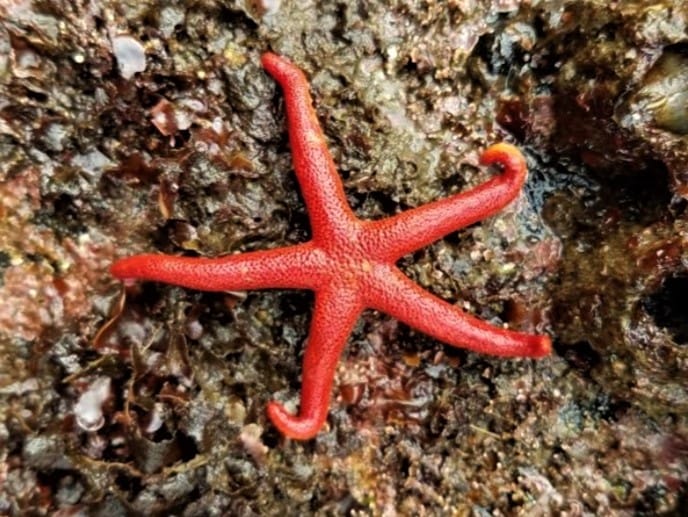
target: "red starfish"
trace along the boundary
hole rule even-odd
[[[518,149],[506,143],[494,144],[481,155],[481,164],[499,164],[503,170],[502,174],[471,190],[377,221],[364,221],[357,218],[347,203],[345,193],[312,106],[308,83],[303,73],[287,59],[267,52],[261,57],[264,68],[283,87],[294,167],[311,221],[312,239],[308,242],[282,248],[211,258],[198,258],[160,255],[139,255],[117,261],[110,270],[115,277],[131,281],[135,279],[158,281],[205,291],[227,291],[273,288],[314,290],[315,306],[304,358],[300,412],[292,416],[281,404],[271,401],[266,410],[274,425],[287,437],[305,440],[315,436],[326,420],[336,365],[353,326],[364,309],[370,308],[389,314],[410,326],[450,345],[492,355],[518,357],[541,357],[551,353],[551,342],[548,336],[526,334],[497,328],[465,313],[459,308],[423,290],[400,271],[395,264],[398,259],[441,238],[447,234],[498,212],[519,194],[527,173],[525,161]]]

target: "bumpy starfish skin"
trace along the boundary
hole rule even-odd
[[[312,239],[308,242],[282,248],[213,258],[195,258],[159,255],[139,255],[117,261],[110,270],[115,277],[126,280],[151,280],[207,291],[243,290],[272,288],[309,289],[315,292],[315,306],[303,363],[301,401],[298,415],[290,414],[279,402],[270,402],[267,408],[268,417],[285,436],[297,439],[310,439],[316,435],[326,420],[337,362],[355,322],[364,309],[371,308],[388,314],[410,326],[450,345],[492,355],[511,357],[543,357],[551,352],[550,337],[516,332],[495,327],[465,313],[459,308],[423,290],[402,273],[395,265],[399,258],[452,232],[498,212],[518,195],[525,180],[527,168],[523,157],[515,147],[505,143],[493,145],[481,155],[481,164],[502,166],[502,174],[471,190],[377,221],[364,221],[357,218],[348,205],[344,190],[314,111],[306,77],[289,60],[271,53],[262,55],[263,68],[283,87],[293,162],[311,222]]]

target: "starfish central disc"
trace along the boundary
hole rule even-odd
[[[526,177],[526,163],[518,149],[504,142],[491,146],[481,156],[482,165],[499,165],[503,173],[475,188],[378,221],[358,220],[347,202],[343,187],[312,106],[308,83],[301,70],[286,59],[270,52],[262,56],[263,67],[283,87],[294,168],[311,222],[312,240],[306,243],[275,249],[211,258],[199,258],[158,255],[139,255],[118,260],[111,268],[112,275],[120,279],[157,281],[200,290],[215,291],[277,288],[286,289],[308,289],[315,292],[314,310],[304,355],[300,411],[295,416],[277,402],[269,402],[267,409],[268,417],[284,435],[296,439],[311,439],[321,429],[327,417],[336,365],[350,333],[361,312],[368,307],[389,314],[406,324],[449,345],[496,356],[539,358],[551,353],[551,342],[548,336],[521,333],[492,326],[422,289],[399,270],[395,264],[401,257],[427,245],[452,232],[495,214],[518,196]]]

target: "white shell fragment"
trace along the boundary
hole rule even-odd
[[[127,35],[121,35],[113,38],[112,41],[113,50],[121,76],[126,79],[130,79],[136,73],[144,71],[146,67],[146,61],[145,50],[143,46],[139,41],[132,37]]]
[[[102,405],[108,398],[110,394],[111,381],[109,377],[99,377],[91,383],[87,390],[83,392],[74,407],[74,412],[77,424],[82,429],[86,431],[95,431],[101,428],[104,423],[104,419],[102,411]]]

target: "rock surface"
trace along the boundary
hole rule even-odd
[[[275,514],[472,515],[679,515],[688,508],[688,200],[688,6],[679,2],[396,0],[390,2],[168,1],[83,2],[12,0],[0,4],[0,515],[271,515]],[[265,417],[265,402],[275,395],[297,401],[302,347],[310,315],[311,295],[302,292],[198,293],[149,283],[124,289],[108,276],[108,265],[117,257],[147,250],[210,256],[305,241],[310,229],[292,173],[279,89],[259,67],[259,53],[269,49],[292,58],[310,78],[317,110],[354,209],[364,218],[381,217],[483,182],[491,173],[477,166],[479,151],[503,138],[517,144],[529,158],[530,174],[524,195],[497,217],[436,243],[400,265],[421,285],[489,321],[553,335],[557,354],[543,361],[510,361],[454,351],[376,313],[365,313],[340,364],[328,427],[311,443],[285,442]]]

